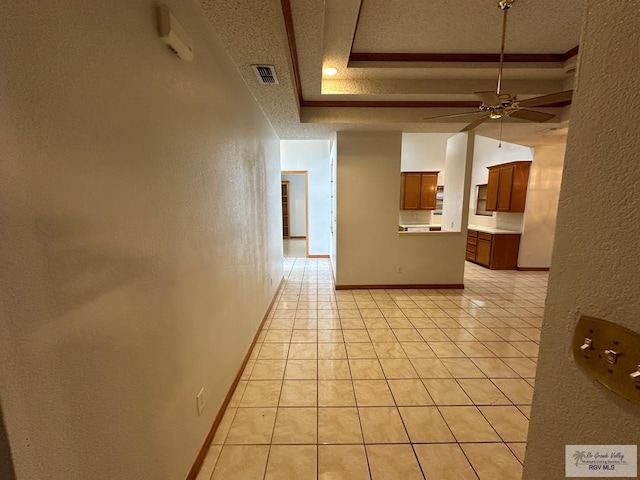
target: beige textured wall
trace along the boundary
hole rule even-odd
[[[185,478],[282,276],[281,221],[279,215],[279,140],[192,1],[167,2],[194,40],[195,60],[187,64],[173,55],[157,36],[154,2],[146,0],[39,2],[4,2],[0,26],[0,43],[6,46],[0,59],[0,273],[0,399],[19,480],[173,480]],[[197,417],[196,394],[204,385],[206,402],[204,415]]]
[[[603,318],[640,332],[640,296],[638,242],[640,235],[639,211],[640,185],[640,139],[637,130],[640,119],[640,78],[635,67],[639,53],[640,1],[587,0],[580,51],[577,88],[574,97],[559,205],[555,240],[526,458],[524,479],[531,480],[564,478],[564,450],[566,444],[638,444],[640,428],[640,407],[618,397],[586,376],[572,361],[570,346],[576,315],[583,314]]]
[[[402,136],[401,132],[337,132],[337,182],[336,285],[424,284],[463,284],[466,231],[453,233],[437,233],[402,237],[398,232],[398,215],[400,199],[400,153]],[[396,273],[396,266],[402,266],[402,273]],[[463,200],[468,204],[468,196]],[[470,154],[467,169],[470,165]]]
[[[523,225],[518,260],[518,267],[550,267],[554,236],[556,223],[557,209],[563,169],[566,144],[557,145],[541,145],[534,148],[534,156],[530,171]]]

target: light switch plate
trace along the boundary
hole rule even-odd
[[[617,324],[604,320],[581,315],[576,326],[573,341],[573,355],[576,362],[589,376],[617,394],[630,401],[640,404],[640,381],[632,375],[638,371],[640,362],[640,334]]]
[[[197,395],[197,412],[199,417],[204,409],[205,400],[204,397],[204,387],[202,387]]]

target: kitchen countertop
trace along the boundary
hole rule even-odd
[[[521,234],[522,232],[518,230],[513,230],[499,229],[491,227],[475,225],[468,225],[468,229],[480,232],[494,234]]]
[[[452,231],[442,230],[432,231],[423,230],[419,231],[399,231],[398,234],[400,237],[405,236],[409,237],[416,236],[427,236],[447,234],[460,234],[460,231]]]
[[[437,234],[456,233],[461,233],[458,231],[452,231],[442,230],[441,224],[399,224],[400,229],[399,234],[401,236],[425,236]],[[401,229],[409,229],[408,231],[404,231]]]
[[[406,228],[422,228],[437,227],[441,227],[441,225],[439,224],[399,224],[399,227]]]
[[[450,231],[446,230],[438,231],[428,231],[429,228],[441,228],[441,224],[399,224],[399,228],[410,228],[416,230],[410,231],[400,231],[400,235],[418,235],[423,234],[446,233],[461,233],[458,231]],[[491,227],[475,225],[469,225],[467,229],[490,234],[521,234],[521,231],[515,230],[500,229]]]

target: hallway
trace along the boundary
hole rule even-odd
[[[198,479],[230,480],[235,479],[338,479],[517,480],[521,478],[547,278],[547,272],[492,271],[467,263],[464,290],[376,290],[334,291],[329,259],[309,259],[287,256],[284,261],[286,281],[261,333],[250,360],[215,437]],[[296,248],[288,246],[287,255]]]

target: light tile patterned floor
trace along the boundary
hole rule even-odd
[[[546,272],[491,271],[467,262],[464,290],[372,290],[334,291],[329,261],[324,259],[285,258],[286,283],[268,319],[210,449],[199,479],[229,480],[340,479],[515,480],[521,478],[547,278]]]
[[[283,253],[285,258],[297,258],[306,257],[306,239],[283,239]]]

